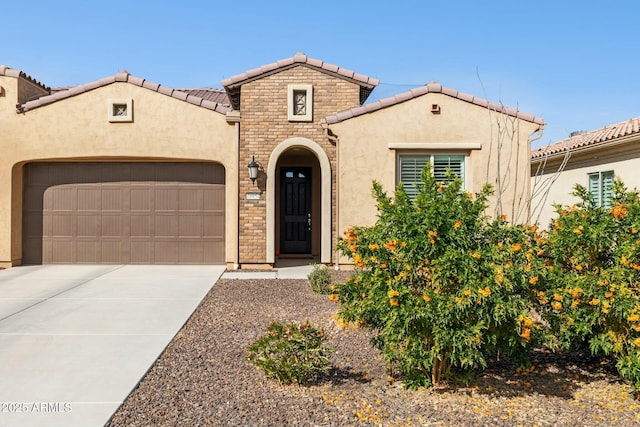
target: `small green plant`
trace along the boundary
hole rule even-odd
[[[248,347],[246,357],[249,362],[264,371],[268,377],[277,379],[281,384],[290,384],[294,383],[301,384],[316,378],[321,372],[325,371],[330,367],[331,361],[330,357],[333,350],[322,346],[325,339],[323,331],[314,327],[308,322],[303,323],[299,326],[294,323],[273,322],[269,326],[266,333],[254,343]]]
[[[320,264],[318,265],[314,265],[312,270],[307,276],[310,283],[311,288],[313,292],[320,294],[327,294],[330,292],[331,278],[328,269],[325,265]]]

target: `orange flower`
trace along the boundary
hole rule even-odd
[[[391,251],[395,251],[396,247],[396,241],[392,239],[393,240],[391,240],[383,245],[387,250]]]
[[[462,221],[460,220],[456,220],[454,224],[454,228],[458,228],[462,225]]]
[[[475,252],[470,252],[469,255],[477,260],[480,260],[481,256],[479,253]]]
[[[636,338],[633,342],[633,343],[636,347],[640,347],[640,338]]]
[[[578,271],[582,271],[583,269],[582,265],[579,264],[575,266],[575,269]]]
[[[390,299],[396,297],[400,295],[398,291],[396,290],[390,289],[387,294]]]
[[[631,314],[627,319],[628,321],[633,322],[638,322],[636,321],[640,320],[640,316],[637,314]]]
[[[535,233],[538,229],[539,228],[535,225],[532,226],[528,229],[533,233]]]
[[[595,298],[589,301],[589,305],[590,305],[594,306],[599,304],[600,302],[601,301],[597,298]]]
[[[394,298],[390,299],[390,305],[393,306],[399,306],[399,302],[398,299]]]
[[[380,268],[385,269],[387,268],[388,264],[386,262],[382,262],[380,265]]]
[[[431,297],[428,295],[423,295],[423,300],[428,303],[429,302],[431,301]]]
[[[507,216],[503,214],[503,215],[500,216],[500,218],[502,221],[506,221],[507,220]]]
[[[369,250],[375,250],[379,249],[379,245],[377,243],[373,243],[368,245]]]
[[[612,215],[617,219],[621,219],[625,217],[627,215],[628,211],[625,205],[617,205],[612,208]]]
[[[520,335],[522,338],[528,341],[530,340],[530,335],[531,331],[530,329],[525,327],[525,328],[522,329],[522,333]]]
[[[329,300],[335,303],[337,303],[339,300],[339,296],[336,294],[329,294],[328,297]]]
[[[364,267],[364,263],[361,256],[359,254],[355,254],[353,259],[356,266],[362,268]]]
[[[552,308],[557,311],[563,310],[562,309],[563,307],[561,303],[557,301],[553,301],[551,304]]]
[[[353,244],[349,246],[350,251],[353,253],[355,253],[357,250],[357,246],[354,244]]]
[[[539,280],[537,276],[530,278],[529,281],[530,284],[535,286],[538,282]]]
[[[463,292],[464,295],[466,296],[470,296],[472,292],[470,289],[465,289]]]
[[[489,286],[485,287],[487,288],[482,289],[478,289],[478,293],[484,297],[489,297],[491,294],[491,290]]]
[[[514,254],[522,249],[522,244],[520,243],[516,243],[511,246],[511,250]]]

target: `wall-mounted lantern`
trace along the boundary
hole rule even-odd
[[[255,180],[257,179],[259,170],[259,165],[255,160],[255,156],[252,156],[252,160],[248,165],[249,176],[253,183],[255,184]]]

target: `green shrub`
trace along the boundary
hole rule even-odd
[[[319,294],[328,294],[330,291],[331,282],[332,280],[328,268],[324,265],[320,264],[318,265],[314,265],[312,271],[308,274],[308,278],[312,291]]]
[[[356,275],[337,287],[328,299],[341,303],[338,313],[342,320],[367,325],[377,332],[374,342],[392,369],[402,375],[405,387],[429,386],[438,382],[455,366],[466,372],[485,367],[488,356],[499,352],[525,362],[527,348],[541,336],[542,327],[530,317],[531,309],[530,282],[535,272],[531,265],[537,231],[526,227],[511,226],[502,218],[491,221],[484,214],[491,189],[487,186],[475,196],[461,190],[461,182],[457,179],[446,185],[435,181],[428,166],[422,173],[422,184],[415,199],[411,200],[400,185],[392,198],[387,196],[378,183],[374,183],[373,190],[378,209],[378,221],[372,227],[352,227],[339,241],[337,247],[345,255],[351,258],[358,269]]]
[[[295,383],[300,384],[316,378],[318,374],[328,369],[331,362],[330,356],[333,350],[324,347],[322,343],[325,339],[323,331],[315,328],[306,322],[299,326],[294,323],[287,324],[279,322],[273,322],[269,326],[265,335],[248,347],[246,357],[248,361],[265,372],[268,377],[277,379],[280,383],[287,384]]]
[[[640,389],[640,203],[637,192],[628,192],[620,181],[615,181],[613,191],[612,208],[597,207],[585,187],[576,186],[573,194],[581,200],[574,206],[556,206],[557,216],[554,220],[544,250],[549,258],[546,275],[548,279],[539,282],[538,310],[550,325],[559,345],[564,349],[576,344],[588,344],[593,354],[609,354],[617,359],[617,367],[621,376],[631,382],[635,388]]]

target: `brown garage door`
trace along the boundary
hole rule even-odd
[[[79,263],[121,264],[224,264],[225,175],[223,166],[209,163],[32,163],[25,166],[24,177],[23,242],[23,264]]]

